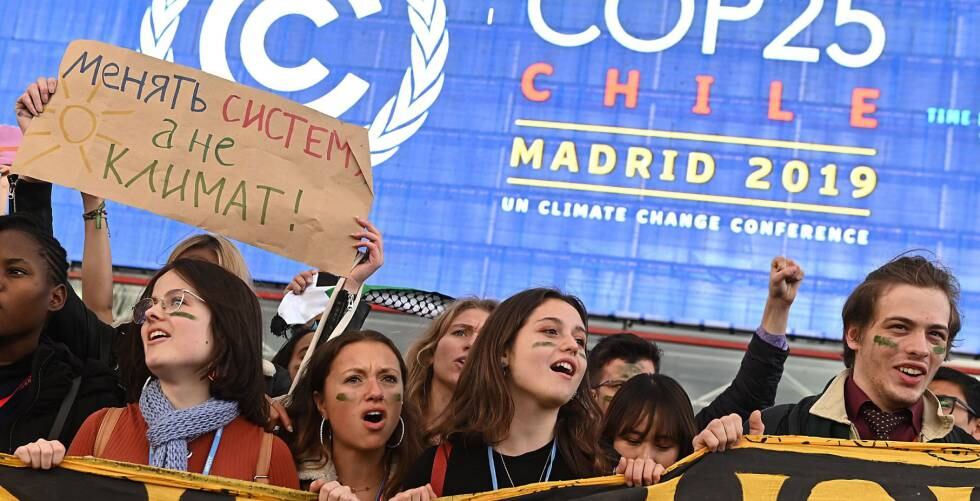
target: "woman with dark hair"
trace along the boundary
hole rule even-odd
[[[664,469],[693,452],[693,440],[697,432],[692,406],[688,395],[674,379],[661,374],[642,374],[633,377],[623,384],[611,401],[601,427],[599,443],[611,464],[617,464],[622,459],[650,458]]]
[[[403,470],[410,466],[421,450],[418,431],[418,411],[411,401],[404,399],[404,377],[406,367],[395,345],[386,336],[374,331],[365,330],[346,333],[329,341],[317,348],[300,378],[287,409],[297,430],[288,436],[288,441],[297,463],[302,483],[322,499],[341,500],[365,500],[388,499],[397,493]]]
[[[743,421],[739,414],[733,413],[710,421],[702,432],[698,433],[694,414],[688,395],[674,379],[660,374],[641,374],[633,377],[623,384],[611,401],[602,423],[599,439],[599,443],[609,463],[617,465],[614,472],[625,474],[627,485],[646,485],[657,483],[667,468],[698,449],[706,448],[711,452],[722,451],[736,443],[743,435]],[[749,417],[749,434],[762,434],[760,411],[755,410]]]
[[[462,298],[449,305],[430,325],[409,350],[407,355],[409,370],[406,393],[407,401],[418,402],[422,415],[422,420],[427,442],[437,442],[431,434],[441,424],[471,349],[489,315],[498,305],[497,301],[488,299]]]
[[[68,289],[67,278],[68,263],[63,247],[29,218],[20,215],[0,216],[0,341],[0,452],[11,453],[18,447],[41,438],[69,443],[89,414],[101,408],[121,404],[121,396],[116,378],[108,368],[92,361],[84,362],[74,357],[66,347],[42,335],[50,315],[63,307]]]
[[[129,405],[122,409],[104,409],[88,417],[68,452],[72,455],[86,455],[177,470],[195,472],[295,488],[298,481],[288,448],[281,440],[263,431],[269,411],[264,395],[260,350],[262,330],[260,309],[255,295],[246,283],[220,266],[199,260],[178,260],[164,267],[150,281],[142,297],[133,310],[133,327],[124,338],[134,356],[121,359],[121,371],[126,384]],[[48,467],[58,461],[44,462],[44,456],[64,456],[62,444],[43,440],[31,445],[35,450],[23,451],[32,467]]]
[[[448,495],[481,492],[545,481],[566,480],[595,476],[607,471],[596,443],[599,409],[589,394],[586,379],[587,312],[579,299],[554,289],[538,288],[521,292],[502,302],[488,318],[468,357],[439,433],[443,443],[426,451],[415,465],[405,484],[409,488],[429,484],[437,495]]]

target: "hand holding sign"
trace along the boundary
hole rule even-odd
[[[61,63],[56,93],[38,83],[37,101],[30,90],[18,105],[19,119],[30,123],[13,169],[17,173],[42,179],[147,210],[234,238],[339,275],[348,274],[355,253],[346,238],[360,229],[353,217],[366,217],[374,198],[366,129],[330,118],[291,101],[194,70],[99,42],[77,41],[70,44]],[[45,91],[50,96],[47,105],[43,104]]]
[[[29,85],[25,92],[18,99],[15,104],[15,113],[18,124],[22,132],[26,131],[32,119],[40,115],[43,111],[44,107],[55,93],[57,88],[57,79],[50,77],[39,77],[37,81]]]
[[[353,244],[354,248],[364,248],[366,252],[349,274],[345,288],[352,292],[357,292],[366,280],[384,264],[383,238],[381,232],[370,222],[365,219],[357,218],[357,223],[364,229],[349,236],[359,241]]]

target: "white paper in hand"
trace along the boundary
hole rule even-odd
[[[290,325],[307,323],[311,319],[320,315],[329,301],[329,295],[335,287],[331,286],[320,287],[310,286],[299,296],[290,291],[285,294],[278,308],[278,314],[286,323]],[[316,276],[312,282],[316,284]]]

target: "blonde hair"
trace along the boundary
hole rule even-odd
[[[465,311],[473,309],[478,309],[491,313],[496,309],[498,302],[494,300],[470,297],[457,300],[448,306],[437,318],[432,321],[427,329],[412,346],[407,353],[408,374],[406,388],[406,401],[417,402],[424,418],[429,418],[428,396],[434,375],[433,366],[433,358],[435,349],[440,340],[447,334],[454,320]],[[436,423],[423,423],[423,426],[431,427]]]
[[[233,243],[223,236],[210,234],[200,234],[188,238],[177,244],[167,260],[167,264],[171,264],[185,253],[192,250],[204,249],[214,252],[217,257],[217,265],[234,274],[252,288],[253,282],[247,266],[241,253]]]

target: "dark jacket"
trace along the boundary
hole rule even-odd
[[[116,345],[118,336],[122,334],[123,325],[116,329],[101,321],[92,311],[88,309],[71,287],[67,287],[67,298],[63,308],[49,315],[44,335],[50,339],[63,344],[77,357],[82,360],[95,359],[112,369],[116,364]],[[43,182],[25,182],[19,179],[15,184],[11,205],[12,212],[30,215],[44,229],[52,235],[51,183]]]
[[[755,410],[771,407],[774,402],[788,352],[766,342],[757,335],[753,335],[742,360],[739,370],[730,386],[694,417],[698,431],[702,430],[714,419],[735,413],[745,419]]]
[[[821,394],[807,397],[795,404],[785,404],[766,409],[762,414],[766,435],[800,435],[826,438],[847,439],[860,439],[859,435],[847,416],[844,397],[844,386],[850,370],[845,370],[831,381]],[[928,442],[973,444],[978,443],[970,434],[954,425],[951,417],[942,413],[937,399],[928,389],[923,396],[925,406],[919,442]]]
[[[0,452],[11,453],[19,446],[27,444],[41,438],[59,440],[67,447],[86,418],[98,409],[122,405],[122,393],[115,375],[106,367],[95,362],[84,363],[70,353],[64,345],[52,342],[43,338],[32,357],[30,383],[26,388],[24,397],[12,411],[14,418],[0,425]],[[66,412],[59,430],[56,421],[63,408]],[[71,391],[76,384],[77,390]]]
[[[117,364],[118,345],[130,324],[124,324],[114,327],[102,321],[84,303],[71,286],[67,286],[67,297],[64,307],[60,310],[49,314],[48,323],[44,332],[50,339],[63,344],[78,358],[84,360],[95,360],[108,367],[115,368]]]
[[[52,223],[52,184],[45,182],[27,182],[17,179],[12,182],[8,213],[30,213],[48,233],[53,234]]]
[[[271,397],[275,398],[284,395],[289,391],[292,381],[288,369],[269,361],[263,360],[263,372],[266,383],[266,394]],[[272,373],[268,373],[271,369]]]

